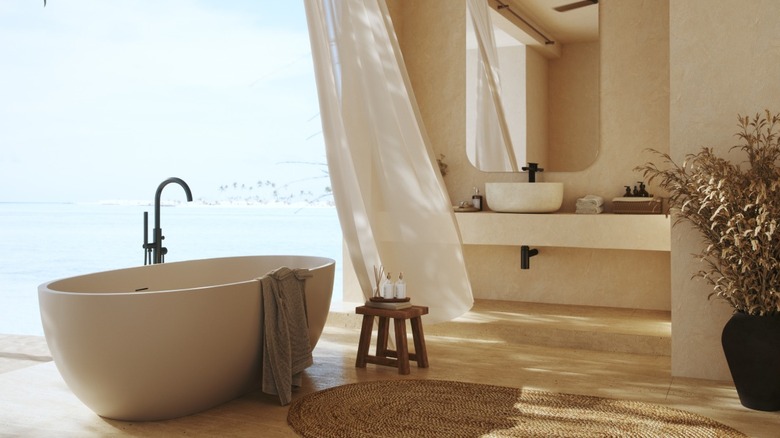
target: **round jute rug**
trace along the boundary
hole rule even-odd
[[[301,436],[311,438],[366,437],[640,437],[746,437],[742,433],[708,418],[684,411],[646,403],[470,383],[435,380],[388,380],[344,385],[306,395],[293,402],[288,413],[288,424]]]

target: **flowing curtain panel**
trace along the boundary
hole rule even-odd
[[[455,318],[470,309],[473,302],[470,284],[464,262],[461,240],[450,201],[423,126],[406,72],[390,17],[384,0],[305,0],[329,170],[335,200],[346,245],[364,295],[370,297],[374,289],[374,266],[382,266],[396,278],[403,271],[408,293],[414,304],[430,306],[429,322],[438,322]]]
[[[481,169],[490,169],[496,171],[520,171],[513,148],[504,110],[501,94],[498,53],[492,24],[489,13],[489,8],[486,0],[467,0],[468,9],[471,16],[479,55],[477,78],[477,114],[474,165]]]

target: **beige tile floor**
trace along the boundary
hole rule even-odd
[[[753,437],[780,437],[780,412],[772,413],[752,411],[741,406],[731,383],[670,377],[670,356],[655,351],[669,334],[668,314],[608,309],[490,303],[482,303],[454,323],[426,326],[426,339],[431,367],[425,370],[413,367],[410,376],[399,376],[393,368],[368,365],[364,370],[353,367],[359,331],[357,317],[347,314],[333,314],[314,353],[316,364],[306,371],[303,385],[295,396],[346,383],[383,379],[447,379],[645,401],[685,410],[707,416],[736,428]],[[104,419],[94,414],[75,398],[61,379],[41,337],[0,336],[0,436],[43,437],[144,436],[232,436],[281,437],[296,436],[286,423],[287,407],[282,407],[270,396],[254,393],[202,413],[169,421],[133,423]],[[627,353],[611,346],[630,334],[653,340],[645,347],[650,354]],[[562,338],[577,338],[585,348],[570,347]]]

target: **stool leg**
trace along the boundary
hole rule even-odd
[[[388,357],[388,350],[389,322],[389,318],[380,316],[378,319],[378,330],[376,350],[376,357]]]
[[[428,361],[427,352],[422,325],[421,317],[411,318],[411,325],[415,348],[415,354],[417,361],[418,367],[422,368],[426,368],[429,366]]]
[[[406,322],[404,318],[394,318],[396,342],[397,361],[398,365],[399,374],[409,374],[410,372],[409,357],[406,332]]]
[[[369,315],[364,315],[363,318],[356,361],[356,367],[363,368],[366,366],[366,356],[368,355],[373,327],[373,323],[374,317]]]

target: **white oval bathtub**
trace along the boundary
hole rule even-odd
[[[249,256],[166,263],[97,273],[53,281],[39,286],[38,296],[45,337],[57,367],[66,383],[77,397],[100,416],[119,420],[138,421],[169,419],[201,411],[236,398],[257,387],[259,379],[259,357],[261,342],[259,277],[282,266],[309,269],[313,275],[306,280],[306,298],[310,340],[313,349],[321,334],[329,311],[336,261],[326,258],[302,256]]]

